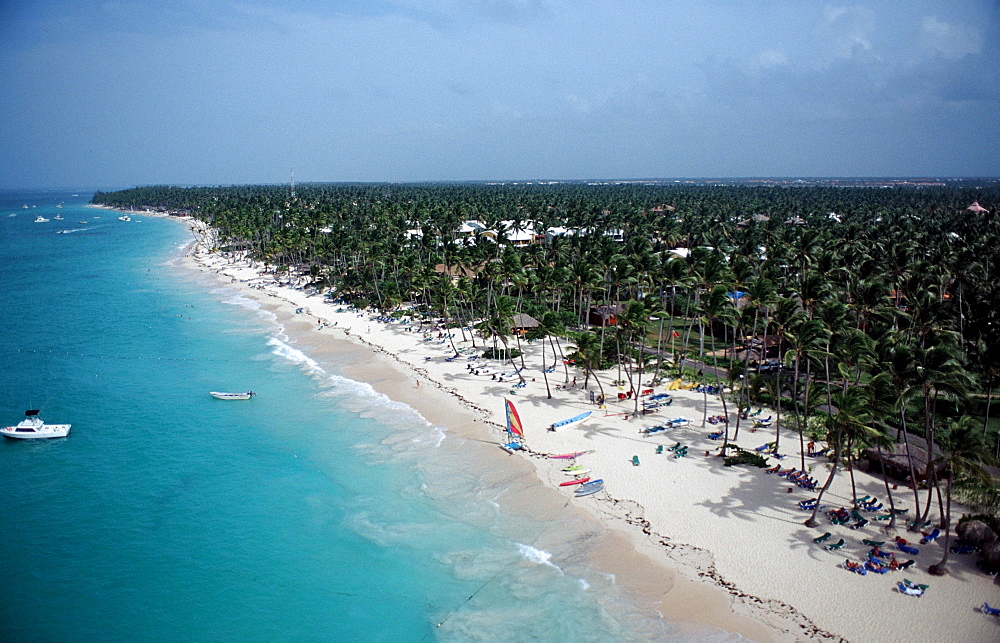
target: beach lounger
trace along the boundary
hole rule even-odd
[[[679,442],[673,446],[668,448],[668,450],[673,452],[674,451],[678,450],[683,445]]]
[[[862,543],[871,547],[880,547],[884,545],[886,541],[878,541],[866,539],[862,539]]]
[[[911,555],[919,555],[919,549],[910,546],[905,544],[899,544],[898,542],[896,546],[898,550]]]
[[[830,539],[833,535],[829,532],[826,532],[821,536],[814,538],[812,542],[819,544],[823,543]]]
[[[708,438],[713,440],[717,440],[722,438],[724,434],[724,432],[721,431],[717,432],[708,434]]]
[[[688,453],[688,447],[685,446],[680,449],[676,450],[674,454],[674,458],[678,458],[685,457]]]
[[[870,560],[865,563],[865,568],[875,573],[880,574],[886,574],[889,570],[887,567],[875,561]]]
[[[883,558],[890,558],[894,555],[890,552],[885,552],[880,550],[879,546],[873,545],[871,550],[869,552],[869,558],[870,558],[879,562],[878,559]]]
[[[897,588],[899,592],[907,595],[920,597],[924,594],[924,590],[914,587],[908,587],[902,583],[897,583]]]
[[[861,520],[856,522],[850,526],[850,529],[855,530],[861,529],[869,525],[870,521],[866,519]]]
[[[634,466],[638,466],[640,463],[638,455],[633,455],[632,460],[633,467]]]
[[[981,608],[980,608],[983,613],[996,616],[1000,616],[1000,608],[991,607],[987,602],[984,602]]]
[[[920,544],[927,544],[933,542],[939,538],[940,534],[940,529],[936,528],[931,532],[924,534],[924,537],[920,540]]]
[[[913,566],[915,564],[915,560],[913,559],[909,559],[911,560],[908,560],[898,564],[898,569],[901,570],[906,569]]]
[[[957,554],[968,554],[973,552],[977,549],[974,545],[968,544],[961,545],[955,545],[950,548],[950,552]]]
[[[855,504],[864,504],[873,498],[869,495],[865,495],[865,496],[859,498],[855,498],[854,501]]]
[[[845,541],[842,537],[837,543],[829,544],[824,546],[825,549],[831,551],[840,549],[845,545]]]
[[[776,473],[780,471],[780,465],[775,465],[774,467],[767,469],[765,469],[765,473],[769,474]]]
[[[657,454],[662,454],[664,449],[664,446],[662,445],[658,445],[656,451]]]
[[[861,575],[866,575],[868,570],[864,564],[850,561],[849,559],[845,559],[845,561],[842,565],[844,568]]]
[[[906,587],[916,588],[918,589],[925,590],[929,588],[929,585],[925,584],[918,584],[913,582],[908,579],[904,578],[903,583]]]

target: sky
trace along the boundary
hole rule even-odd
[[[1000,0],[859,0],[843,3],[802,0],[737,1],[733,0],[169,0],[0,0],[0,187],[125,187],[154,184],[203,185],[274,183],[314,181],[415,181],[717,177],[1000,176]]]

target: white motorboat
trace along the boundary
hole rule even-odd
[[[40,215],[38,215],[34,221],[36,223],[42,223],[47,222],[50,220]]]
[[[127,215],[123,215],[119,217],[118,216],[118,220],[126,222],[131,221],[131,217],[130,217]]]
[[[39,410],[28,410],[25,414],[25,419],[16,425],[0,428],[0,435],[13,439],[41,439],[66,437],[71,429],[71,424],[45,424],[38,416]]]
[[[247,400],[256,394],[252,391],[249,391],[241,393],[221,392],[211,391],[210,394],[217,399],[226,400]]]

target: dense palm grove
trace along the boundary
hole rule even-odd
[[[820,495],[840,469],[852,473],[863,449],[932,453],[933,457],[908,457],[909,503],[885,485],[889,505],[910,504],[911,527],[926,524],[933,512],[950,536],[952,496],[994,515],[998,507],[997,483],[985,468],[1000,451],[1000,424],[991,419],[991,397],[1000,377],[1000,231],[996,226],[1000,187],[996,182],[978,186],[866,188],[713,186],[638,184],[379,184],[298,186],[293,197],[285,186],[197,188],[151,187],[94,195],[94,202],[129,209],[153,208],[194,214],[217,230],[221,250],[246,255],[277,271],[308,276],[312,286],[389,315],[406,308],[441,318],[457,328],[476,327],[482,336],[507,347],[516,313],[528,313],[540,323],[526,337],[547,343],[553,365],[561,358],[560,337],[573,343],[568,355],[590,375],[596,370],[617,369],[615,378],[627,387],[684,373],[726,379],[721,401],[737,420],[727,425],[724,452],[738,435],[747,410],[758,404],[775,408],[780,425],[797,430],[800,450],[807,440],[826,440],[833,467]],[[508,238],[519,231],[538,231],[535,242],[520,246]],[[592,310],[613,312],[614,324],[592,324]],[[483,223],[472,232],[462,226],[469,219]],[[566,229],[543,240],[546,229]]]

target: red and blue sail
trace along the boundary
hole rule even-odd
[[[524,436],[522,424],[517,412],[511,401],[505,399],[507,426],[508,434],[515,435],[522,437]]]

